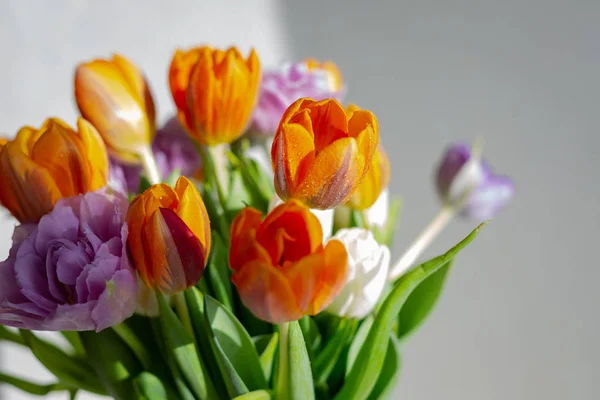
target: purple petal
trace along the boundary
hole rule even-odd
[[[131,271],[121,270],[114,274],[111,281],[107,282],[106,288],[98,300],[96,306],[92,311],[91,316],[95,324],[95,328],[97,332],[111,326],[117,325],[133,314],[136,305],[137,283],[135,276]]]

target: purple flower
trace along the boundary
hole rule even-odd
[[[494,217],[503,207],[507,205],[514,195],[515,189],[514,184],[510,178],[494,174],[490,167],[485,161],[473,156],[471,148],[463,143],[457,143],[449,148],[438,168],[437,175],[437,187],[439,195],[445,203],[454,206],[461,206],[460,215],[480,222]]]
[[[136,275],[129,262],[126,251],[127,227],[125,221],[128,205],[127,199],[120,193],[108,193],[107,188],[98,191],[59,200],[52,211],[41,218],[40,222],[18,225],[13,233],[13,244],[8,259],[0,263],[0,324],[34,330],[101,330],[120,323],[133,314],[136,305],[137,285]]]
[[[335,98],[341,102],[346,91],[338,84],[341,80],[336,67],[331,63],[324,63],[325,68],[309,67],[307,62],[293,63],[286,63],[275,69],[265,71],[263,75],[257,104],[254,112],[250,130],[250,134],[260,134],[270,136],[274,135],[285,110],[296,100],[303,97],[307,97],[317,100],[328,98]]]
[[[174,170],[179,170],[182,175],[191,177],[197,173],[201,166],[201,159],[191,139],[179,122],[176,117],[172,117],[157,133],[152,144],[152,149],[156,159],[158,166],[163,178],[167,178]],[[110,172],[110,177],[111,185],[120,190],[133,193],[137,193],[139,189],[139,185],[142,168],[137,165],[129,165],[118,162],[117,160],[111,159]]]

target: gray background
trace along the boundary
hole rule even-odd
[[[597,286],[600,276],[595,249],[598,241],[600,82],[600,1],[509,0],[499,1],[299,1],[280,3],[273,1],[124,2],[104,1],[21,2],[14,0],[0,3],[0,30],[2,57],[0,68],[0,130],[12,135],[21,124],[39,125],[47,115],[58,115],[72,123],[75,117],[71,95],[71,74],[75,62],[118,50],[142,66],[151,79],[163,119],[172,111],[166,83],[167,66],[174,47],[198,44],[256,46],[265,66],[284,59],[330,58],[339,65],[349,89],[349,100],[374,111],[379,118],[382,137],[392,161],[392,191],[403,195],[404,207],[395,249],[397,255],[436,213],[438,205],[432,184],[432,168],[448,141],[484,137],[485,154],[498,170],[515,178],[518,193],[512,205],[482,232],[480,236],[459,258],[436,312],[407,347],[403,356],[404,372],[395,397],[407,399],[596,399],[600,397],[600,354]],[[47,379],[48,375],[19,349],[3,347],[3,368]],[[453,244],[474,226],[470,222],[455,222],[426,254],[435,255]],[[7,219],[1,226],[0,254],[6,255],[13,222]],[[18,392],[5,390],[3,399],[24,399]]]

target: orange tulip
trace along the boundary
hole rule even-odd
[[[313,208],[330,209],[347,202],[358,186],[368,170],[378,143],[378,124],[374,115],[369,111],[359,109],[353,106],[346,110],[333,98],[320,101],[304,98],[296,101],[284,113],[272,145],[271,154],[275,188],[279,196],[283,199],[295,198],[303,201]]]
[[[363,210],[371,207],[376,201],[383,190],[388,186],[390,179],[390,163],[388,158],[381,145],[375,153],[372,159],[371,166],[364,178],[347,205],[358,210]]]
[[[10,211],[15,218],[22,222],[34,222],[50,211],[59,199],[96,190],[106,185],[108,177],[108,159],[105,146],[98,133],[90,123],[81,118],[77,121],[78,133],[59,119],[52,118],[45,121],[39,130],[28,126],[21,128],[13,140],[0,145],[0,203]]]
[[[259,318],[272,323],[281,323],[300,319],[304,315],[315,315],[330,304],[346,282],[347,268],[347,255],[345,247],[338,240],[331,240],[323,247],[323,234],[319,221],[303,203],[291,200],[274,208],[261,223],[261,212],[251,207],[244,208],[233,222],[231,229],[231,245],[229,257],[230,268],[234,271],[232,279],[237,288],[243,303]]]
[[[309,70],[322,70],[326,72],[328,77],[329,89],[334,92],[341,90],[343,86],[343,81],[342,76],[336,64],[330,61],[321,62],[315,59],[310,58],[305,60],[306,65]]]
[[[149,87],[143,75],[131,61],[119,55],[114,55],[111,60],[98,59],[78,65],[75,75],[75,98],[81,114],[95,126],[104,140],[111,155],[126,163],[139,163],[141,157],[140,153],[149,148],[155,134],[155,108]]]
[[[180,121],[194,139],[204,145],[214,145],[233,142],[243,133],[248,123],[256,101],[261,71],[256,53],[252,50],[246,60],[234,46],[225,51],[204,47],[198,47],[187,51],[178,50],[172,60],[169,73],[169,81],[172,95],[177,108]]]
[[[203,200],[194,185],[183,176],[178,179],[174,189],[165,184],[155,184],[134,199],[128,211],[127,222],[129,231],[128,240],[128,249],[134,265],[141,279],[151,288],[156,288],[166,294],[174,294],[196,284],[201,278],[210,250],[211,240],[209,219]]]

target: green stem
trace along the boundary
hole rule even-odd
[[[226,190],[227,184],[227,170],[225,154],[224,155],[225,145],[206,147],[198,144],[198,149],[203,160],[206,174],[205,177],[212,187],[216,188],[219,200],[219,201],[224,209],[227,202]]]
[[[288,340],[289,342],[289,323],[287,322],[279,325],[279,365],[277,373],[277,380],[275,388],[276,400],[287,400],[289,391],[288,384],[288,377],[289,373],[288,369],[289,363],[288,359],[289,355],[288,351],[289,347]]]
[[[23,379],[12,376],[2,373],[0,373],[0,382],[8,384],[13,386],[25,392],[35,395],[42,396],[54,391],[58,391],[69,390],[70,388],[61,383],[55,383],[46,385],[42,385],[27,381]]]
[[[26,346],[27,346],[22,336],[17,333],[15,333],[11,331],[5,327],[1,325],[0,326],[0,340],[4,340],[21,345]]]
[[[112,327],[116,334],[128,345],[139,360],[145,370],[149,370],[152,364],[152,358],[141,341],[139,339],[135,333],[125,323],[121,323]]]
[[[195,335],[193,327],[190,316],[189,310],[185,299],[184,292],[180,292],[174,295],[175,309],[176,307],[177,314],[182,323],[184,327],[188,332],[193,340],[197,350],[198,348],[198,343],[196,342]]]

